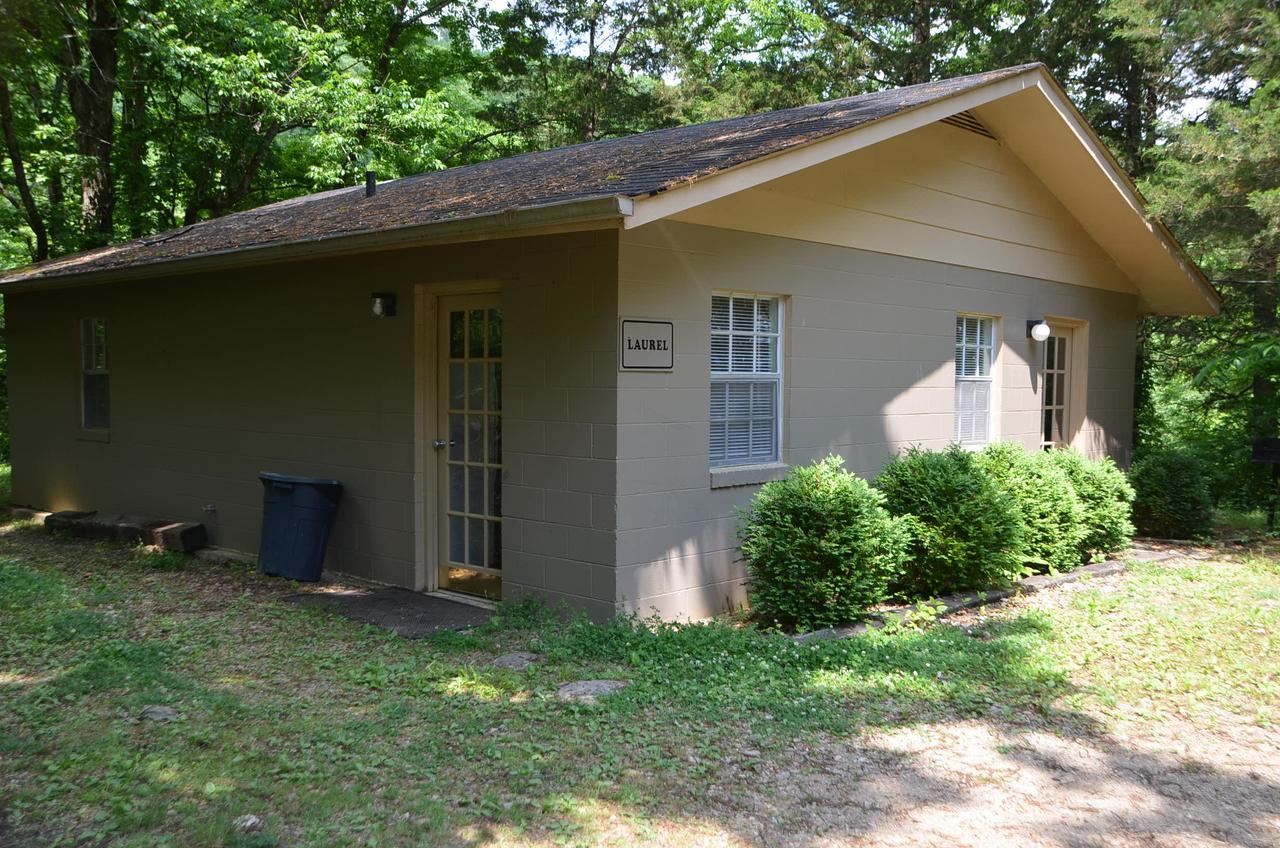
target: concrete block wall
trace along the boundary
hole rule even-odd
[[[413,363],[412,318],[372,320],[369,308],[369,283],[350,266],[303,264],[242,270],[220,276],[188,276],[6,296],[10,339],[14,500],[44,508],[130,512],[205,523],[215,544],[256,552],[261,518],[262,487],[256,476],[263,470],[341,479],[347,488],[330,544],[330,563],[344,571],[388,582],[411,584],[413,577],[413,388],[399,363]],[[108,324],[111,426],[108,442],[80,431],[80,318],[104,318]],[[376,288],[397,292],[401,303],[412,303],[412,287],[390,278]]]
[[[757,485],[717,486],[730,475],[711,475],[707,454],[709,311],[713,289],[779,294],[786,304],[782,461],[799,465],[833,452],[845,457],[850,470],[871,477],[898,449],[915,444],[940,449],[953,438],[954,317],[965,311],[999,316],[1002,344],[998,356],[999,437],[1017,439],[1034,448],[1039,442],[1039,361],[1025,339],[1025,319],[1046,314],[1083,321],[1088,327],[1087,417],[1076,440],[1081,449],[1126,461],[1132,408],[1132,355],[1137,303],[1133,295],[810,242],[684,223],[662,222],[623,233],[619,257],[619,314],[673,320],[675,367],[672,373],[621,374],[618,392],[618,600],[622,609],[698,617],[744,601],[743,570],[737,561],[735,508],[748,503]],[[777,470],[764,469],[755,479],[776,476]]]
[[[420,523],[432,547],[439,527],[434,516],[419,516],[424,482],[415,475],[415,290],[419,283],[500,283],[508,313],[504,409],[506,453],[504,568],[511,593],[538,591],[608,616],[614,609],[613,561],[615,384],[617,238],[612,230],[411,250],[7,296],[14,501],[44,508],[142,513],[206,523],[215,544],[248,551],[258,549],[262,493],[256,474],[264,470],[341,479],[346,486],[329,547],[327,568],[392,584],[422,588],[414,537]],[[85,316],[108,320],[112,416],[109,442],[87,438],[79,430],[80,346],[78,321]],[[397,293],[399,316],[371,319],[369,295],[374,290]]]
[[[607,619],[615,612],[614,560],[616,467],[614,461],[617,412],[616,391],[617,238],[613,230],[530,242],[503,288],[504,320],[504,597],[533,593]]]

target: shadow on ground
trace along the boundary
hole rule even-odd
[[[499,845],[558,844],[807,846],[848,845],[1280,845],[1277,741],[1256,728],[1213,733],[1170,723],[1166,740],[1110,736],[1089,714],[1062,707],[1073,684],[1037,658],[1036,645],[1054,637],[1047,620],[1030,615],[970,631],[947,627],[804,646],[727,627],[600,626],[511,609],[474,632],[411,641],[282,601],[292,588],[249,571],[206,566],[170,571],[152,569],[131,550],[59,539],[35,528],[0,534],[0,560],[7,561],[0,612],[13,626],[0,652],[0,807],[11,810],[7,845],[39,845],[104,826],[99,844],[195,845],[422,844]],[[632,686],[596,706],[560,703],[551,694],[565,680],[597,676],[629,679]],[[525,673],[491,667],[493,657],[516,648],[540,654],[541,661]],[[170,705],[182,714],[172,725],[137,720],[143,704]],[[230,823],[244,812],[263,817],[263,833],[237,836]]]

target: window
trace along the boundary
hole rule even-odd
[[[992,397],[992,375],[994,356],[994,318],[961,315],[955,319],[955,372],[954,441],[964,445],[983,445],[989,441]]]
[[[101,319],[86,318],[82,320],[82,425],[84,429],[105,430],[110,428],[109,380],[106,322]]]
[[[710,347],[710,464],[714,467],[761,464],[779,461],[781,389],[781,346],[782,306],[779,298],[739,293],[717,293],[712,295]]]

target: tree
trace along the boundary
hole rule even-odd
[[[8,262],[37,259],[126,236],[134,237],[280,198],[358,181],[369,167],[388,177],[427,170],[476,154],[469,141],[495,129],[477,116],[482,104],[468,83],[480,67],[470,36],[476,14],[463,0],[0,0],[0,124],[4,144],[0,167],[0,194],[10,205],[0,216]]]
[[[639,132],[675,123],[668,89],[660,76],[672,66],[663,45],[680,41],[679,4],[644,0],[518,0],[507,9],[489,15],[495,71],[486,81],[492,100],[484,113],[493,123],[526,140],[527,147],[543,148]]]
[[[1280,36],[1280,19],[1274,6],[1262,0],[1219,0],[1195,7],[1173,2],[1138,4],[1127,12],[1136,25],[1173,22],[1160,32],[1175,63],[1197,82],[1192,92],[1214,98],[1203,117],[1169,129],[1170,142],[1158,151],[1158,166],[1143,187],[1153,201],[1152,210],[1165,220],[1205,271],[1223,282],[1224,307],[1220,317],[1151,320],[1144,327],[1142,348],[1149,363],[1161,372],[1152,383],[1180,379],[1191,381],[1240,441],[1280,436],[1280,247]],[[1266,488],[1259,470],[1241,457],[1232,465],[1237,488],[1247,489],[1254,504]],[[1147,401],[1140,419],[1149,436],[1166,426],[1174,413]]]

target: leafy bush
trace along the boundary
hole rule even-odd
[[[1149,535],[1170,538],[1196,538],[1206,536],[1212,525],[1213,506],[1207,469],[1197,453],[1182,446],[1162,446],[1148,451],[1134,465],[1128,476],[1135,492],[1134,519],[1138,529]]]
[[[1023,557],[1040,570],[1070,570],[1080,565],[1082,560],[1081,543],[1086,534],[1083,508],[1067,475],[1041,452],[1031,453],[1019,442],[999,442],[988,445],[978,456],[978,463],[999,486],[1016,500],[1022,521]]]
[[[1085,532],[1080,544],[1083,556],[1089,558],[1096,554],[1114,553],[1127,547],[1134,533],[1134,527],[1131,520],[1134,491],[1124,474],[1110,458],[1090,460],[1071,448],[1044,452],[1045,459],[1063,471],[1069,480],[1082,506]]]
[[[896,516],[914,516],[912,556],[896,587],[909,598],[927,597],[968,589],[979,589],[1011,582],[1022,574],[1022,518],[1015,499],[996,484],[969,451],[954,445],[941,453],[912,448],[889,463],[876,479],[874,485],[884,493],[889,511]]]
[[[883,507],[883,496],[871,488],[867,482],[842,469],[843,459],[832,456],[812,464],[792,469],[784,479],[764,484],[749,508],[742,511],[741,545],[749,577],[749,596],[754,610],[761,619],[808,629],[853,621],[864,616],[867,608],[883,601],[905,558],[909,539],[907,522],[892,517]]]
[[[1193,451],[1202,459],[1210,492],[1216,506],[1248,510],[1264,507],[1270,499],[1271,486],[1269,469],[1264,464],[1251,462],[1252,436],[1247,404],[1224,403],[1213,396],[1206,387],[1188,375],[1166,373],[1161,369],[1147,368],[1143,375],[1153,382],[1136,412],[1142,445],[1174,444]]]

